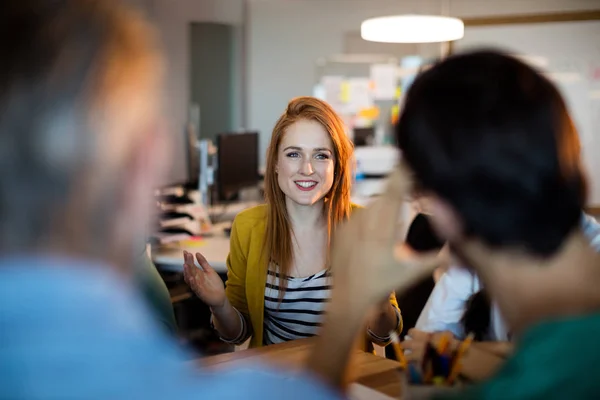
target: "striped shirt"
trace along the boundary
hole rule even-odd
[[[330,298],[331,290],[331,270],[326,269],[308,277],[288,277],[284,295],[280,303],[279,298],[279,274],[269,268],[265,290],[264,327],[263,344],[267,345],[316,336],[322,323],[325,307]],[[221,337],[224,342],[240,345],[252,334],[248,326],[248,322],[239,311],[235,309],[240,319],[241,327],[240,333],[233,339]],[[376,344],[385,345],[390,342],[390,336],[379,336],[367,329],[369,339]],[[398,330],[402,321],[400,311],[394,306],[397,320],[396,331]]]
[[[265,301],[264,336],[263,340],[265,345],[280,343],[291,340],[315,336],[321,324],[325,305],[329,301],[331,288],[330,283],[331,272],[327,269],[308,277],[303,278],[287,277],[287,285],[281,304],[279,300],[279,274],[270,270],[265,289]]]

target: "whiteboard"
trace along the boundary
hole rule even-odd
[[[583,157],[590,183],[590,193],[589,202],[591,206],[600,206],[600,21],[583,21],[579,22],[568,22],[465,27],[465,35],[463,39],[454,42],[455,53],[482,47],[492,47],[501,49],[523,57],[528,62],[544,72],[557,86],[565,100],[579,133],[583,149]]]

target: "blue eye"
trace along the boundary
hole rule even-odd
[[[314,157],[320,160],[328,160],[330,158],[329,155],[323,153],[319,153]]]
[[[290,152],[292,153],[288,153],[286,156],[291,158],[295,158],[299,157],[299,154],[296,152]]]

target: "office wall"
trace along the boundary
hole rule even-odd
[[[234,127],[233,112],[235,108],[233,84],[234,80],[233,46],[234,36],[234,29],[233,25],[210,22],[192,22],[190,26],[190,101],[200,107],[200,127],[199,132],[201,138],[215,141],[218,133],[231,131]]]
[[[600,38],[600,20],[590,21],[475,27],[466,28],[464,39],[454,48],[458,51],[464,51],[492,41],[519,54],[528,56],[537,61],[539,66],[549,73],[549,77],[553,80],[564,97],[579,134],[583,149],[583,159],[588,175],[590,185],[588,202],[594,207],[600,205],[600,140],[600,98],[595,97],[594,92],[600,89],[600,49],[597,38]]]
[[[190,22],[211,22],[232,25],[235,31],[233,62],[237,70],[233,84],[234,97],[236,104],[232,118],[236,127],[241,125],[242,95],[243,91],[241,78],[244,73],[244,64],[242,60],[242,49],[241,44],[244,0],[127,0],[133,2],[150,3],[154,22],[159,32],[168,65],[164,102],[175,149],[175,155],[168,179],[169,183],[183,180],[187,177],[184,129],[187,120],[188,106],[191,97],[189,39]]]
[[[234,59],[237,70],[234,88],[236,105],[233,118],[236,126],[261,130],[261,156],[264,154],[275,121],[291,97],[311,94],[315,76],[314,62],[317,58],[343,52],[348,33],[357,31],[363,19],[374,16],[406,12],[441,13],[441,0],[143,0],[122,0],[141,8],[156,25],[162,41],[169,68],[165,91],[165,105],[176,152],[168,180],[174,181],[186,178],[185,153],[183,127],[187,118],[187,108],[190,97],[189,23],[194,22],[210,22],[230,24],[236,28]],[[473,16],[568,11],[598,8],[598,0],[450,0],[450,14],[464,17]],[[244,22],[247,24],[246,57],[241,46]],[[246,109],[247,119],[242,115]]]
[[[358,31],[362,20],[375,16],[403,13],[430,13],[439,14],[442,10],[442,2],[427,0],[416,1],[402,0],[250,0],[248,11],[248,57],[247,62],[248,84],[246,100],[250,127],[261,131],[261,155],[265,152],[273,125],[291,97],[311,94],[315,78],[315,61],[320,57],[342,53],[344,49],[344,39],[348,32]],[[598,8],[598,0],[450,0],[449,6],[450,15],[465,17],[584,10]]]

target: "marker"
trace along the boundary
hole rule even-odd
[[[421,384],[422,382],[422,378],[420,373],[417,368],[417,366],[413,363],[409,363],[408,365],[409,381],[410,383],[415,384]]]
[[[474,339],[474,334],[470,332],[466,339],[462,342],[457,351],[453,361],[451,370],[448,379],[448,383],[451,385],[458,376],[460,372],[461,366],[460,362],[466,352],[470,346]]]
[[[406,371],[408,367],[408,363],[404,354],[404,351],[400,343],[399,337],[396,331],[392,331],[391,333],[390,331],[390,336],[393,348],[396,354],[397,361],[401,364],[401,368]]]

